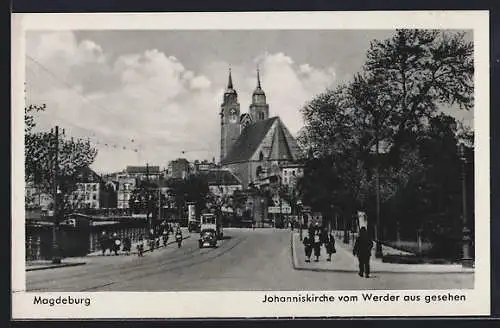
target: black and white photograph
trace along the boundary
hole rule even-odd
[[[154,27],[146,14],[128,26],[86,17],[85,24],[71,22],[71,18],[22,30],[21,70],[15,111],[19,154],[14,159],[17,195],[25,205],[14,212],[13,270],[19,273],[18,292],[30,295],[25,302],[36,311],[82,311],[92,306],[94,291],[131,299],[163,292],[178,310],[188,306],[190,291],[202,295],[200,305],[228,315],[240,292],[258,292],[252,301],[259,306],[282,307],[315,307],[322,292],[331,292],[328,314],[343,313],[375,315],[392,306],[425,315],[456,307],[476,314],[489,312],[489,302],[467,307],[489,275],[489,209],[476,198],[490,195],[478,167],[488,179],[487,142],[488,126],[487,80],[487,55],[477,28],[484,17],[478,14],[471,22],[418,27],[362,20],[333,28],[312,21],[313,28],[282,26],[270,26],[251,28],[266,18],[255,20],[233,14],[227,22],[220,22],[186,28],[186,20],[177,28]],[[362,312],[367,293],[386,302]],[[217,308],[207,296],[225,294],[226,300]],[[234,314],[245,315],[253,303],[246,300]],[[209,316],[209,309],[198,312],[192,308],[184,316]],[[247,18],[247,28],[231,27],[230,22]],[[478,71],[478,53],[486,58],[486,70]],[[145,316],[179,316],[172,313],[145,311]]]

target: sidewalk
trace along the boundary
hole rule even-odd
[[[35,271],[40,270],[60,268],[78,266],[84,265],[87,263],[84,261],[82,261],[82,258],[68,258],[62,260],[62,263],[58,264],[54,264],[49,260],[39,260],[26,262],[26,271]]]
[[[305,262],[305,257],[304,248],[300,239],[299,233],[293,232],[291,235],[291,244],[293,267],[297,270],[305,270],[323,272],[358,272],[358,260],[352,253],[352,249],[350,244],[344,244],[342,240],[336,239],[335,247],[337,252],[332,257],[332,262],[326,262],[327,253],[325,249],[322,245],[320,261],[315,263],[312,255],[310,264]],[[405,264],[385,263],[381,260],[372,256],[370,263],[371,273],[432,273],[436,274],[443,273],[465,273],[469,274],[474,273],[474,269],[464,268],[458,264]],[[384,250],[390,252],[390,248]]]
[[[26,261],[26,271],[31,271],[52,269],[77,266],[84,265],[91,262],[91,258],[96,257],[116,257],[115,255],[111,255],[108,250],[105,255],[102,255],[102,251],[97,251],[90,253],[85,257],[63,258],[61,264],[53,264],[50,260],[46,260]],[[138,242],[132,244],[132,248],[130,254],[137,254],[136,246],[140,243]],[[190,238],[190,234],[188,233],[186,228],[186,231],[183,231],[183,240]],[[175,239],[171,236],[166,246],[176,243]],[[144,254],[151,251],[148,246],[145,240],[145,245]],[[118,252],[118,256],[126,256],[121,250]],[[162,242],[160,242],[160,247],[154,250],[160,249],[164,247]]]

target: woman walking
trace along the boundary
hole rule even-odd
[[[353,251],[353,254],[358,257],[359,265],[359,271],[358,275],[361,277],[366,276],[364,277],[369,278],[370,272],[370,267],[369,263],[370,261],[371,251],[373,247],[373,243],[367,232],[366,228],[362,227],[360,230],[359,235],[356,240]]]
[[[318,227],[314,230],[313,237],[313,242],[314,256],[316,257],[315,262],[318,262],[321,254],[322,236],[322,232],[320,228]]]
[[[326,251],[328,255],[327,261],[331,261],[332,254],[336,253],[335,245],[335,241],[333,233],[333,231],[329,231],[331,232],[326,236],[324,244],[325,244]]]

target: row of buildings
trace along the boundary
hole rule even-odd
[[[83,168],[78,176],[76,186],[67,199],[74,209],[98,209],[109,208],[128,209],[130,199],[134,190],[144,181],[150,181],[160,189],[164,195],[168,192],[168,180],[172,178],[167,175],[157,166],[128,166],[123,171],[104,175],[100,175],[89,168]],[[236,190],[244,190],[248,185],[244,186],[240,178],[227,168],[222,168],[206,161],[198,161],[190,164],[186,159],[175,160],[187,164],[179,174],[174,175],[176,179],[186,179],[191,173],[205,176],[210,191],[213,195],[221,197],[233,195]],[[32,182],[27,182],[25,190],[25,199],[26,209],[38,208],[45,212],[51,210],[53,201],[52,195],[39,190]],[[301,167],[290,165],[282,168],[279,177],[280,185],[293,187],[301,173]],[[255,181],[255,185],[260,186],[268,184],[272,175],[262,172],[259,179]]]
[[[216,163],[216,159],[190,162],[184,158],[179,158],[170,162],[163,169],[158,165],[128,166],[122,171],[103,175],[97,174],[89,168],[83,169],[79,178],[76,189],[70,196],[75,208],[89,208],[96,209],[114,207],[121,209],[129,209],[129,201],[134,190],[144,181],[153,182],[163,192],[167,191],[167,180],[172,179],[185,179],[192,174],[200,174],[206,176],[210,191],[217,196],[230,196],[237,190],[247,190],[251,188],[271,191],[276,200],[278,189],[282,189],[283,186],[293,190],[302,173],[302,152],[295,139],[278,116],[271,117],[264,90],[262,89],[259,71],[257,71],[257,85],[252,95],[252,100],[247,113],[241,113],[237,90],[234,87],[230,70],[229,72],[228,83],[219,112],[221,129],[220,152],[220,161]],[[48,207],[52,197],[37,192],[34,186],[27,184],[27,205],[36,204],[38,199],[38,207]]]

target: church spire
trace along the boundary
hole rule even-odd
[[[231,72],[231,68],[229,68],[229,73],[228,84],[227,89],[230,90],[228,89],[233,89],[233,85]]]
[[[229,72],[227,89],[226,89],[224,93],[225,97],[225,102],[226,101],[230,99],[226,99],[229,95],[230,96],[236,101],[236,99],[237,93],[235,89],[234,88],[233,84],[231,68],[229,68]]]
[[[258,65],[257,68],[257,88],[260,89],[261,89],[260,73],[260,70]]]
[[[254,97],[256,95],[261,96],[265,96],[265,94],[261,87],[260,70],[258,66],[257,65],[257,70],[256,68],[257,74],[257,84],[256,88],[253,93]],[[260,99],[263,100],[264,100],[264,104],[265,103],[265,99]]]
[[[261,86],[260,71],[259,67],[257,65],[257,84],[256,88],[253,92],[252,97],[252,102],[250,105],[249,111],[253,121],[255,122],[261,120],[266,120],[269,116],[269,106],[266,101],[266,96],[264,91],[263,91]]]

